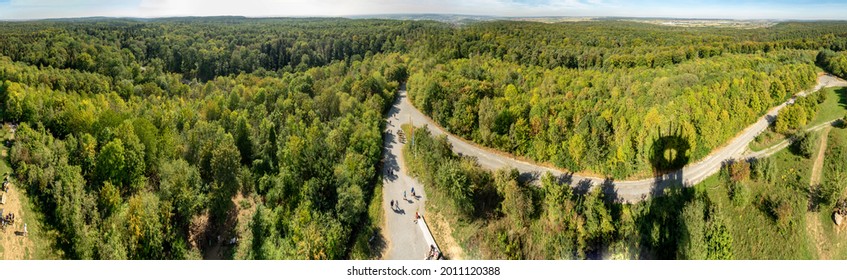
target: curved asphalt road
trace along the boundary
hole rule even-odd
[[[715,150],[707,157],[695,163],[690,164],[679,170],[658,177],[638,180],[622,181],[586,176],[543,166],[515,159],[479,146],[448,133],[448,139],[452,145],[454,152],[464,155],[476,157],[482,167],[493,170],[505,167],[510,167],[518,169],[522,175],[532,179],[548,172],[578,188],[588,188],[594,186],[600,186],[611,198],[620,202],[636,202],[655,194],[661,194],[666,187],[679,184],[690,185],[696,184],[719,171],[723,162],[737,158],[741,158],[747,151],[748,144],[760,133],[765,130],[774,119],[779,110],[794,102],[793,98],[773,108],[756,122],[745,129],[725,145]],[[427,125],[433,135],[444,135],[445,131],[412,105],[407,99],[405,90],[401,90],[397,102],[392,109],[390,118],[395,125],[397,120],[403,123],[411,122],[415,126]],[[828,75],[818,76],[818,84],[809,92],[813,92],[825,87],[847,86],[847,81]],[[797,96],[803,96],[808,92],[800,92]]]
[[[773,108],[755,123],[748,127],[728,143],[700,161],[686,166],[682,169],[659,177],[639,180],[621,181],[585,176],[514,159],[449,134],[448,139],[452,145],[453,151],[463,155],[476,157],[482,167],[493,170],[509,167],[518,169],[522,175],[536,178],[547,172],[574,186],[583,188],[599,186],[618,202],[636,202],[655,194],[659,194],[668,186],[675,184],[693,185],[718,172],[723,162],[732,159],[768,156],[788,146],[787,140],[778,144],[759,152],[750,152],[747,148],[750,142],[770,124],[780,109],[794,102],[794,97],[790,100]],[[416,210],[424,215],[425,188],[416,180],[407,175],[401,151],[402,145],[396,133],[402,123],[410,123],[416,126],[427,125],[433,135],[444,135],[445,131],[408,102],[406,90],[401,89],[388,113],[383,146],[383,165],[382,174],[384,179],[383,206],[386,218],[385,231],[387,238],[387,249],[383,259],[400,259],[419,260],[423,258],[428,249],[422,233],[412,220]],[[817,86],[808,92],[813,92],[825,87],[847,86],[847,82],[829,75],[819,76]],[[410,187],[414,187],[421,197],[417,199],[411,198]],[[389,205],[392,200],[400,201],[400,208],[393,208]],[[808,130],[819,130],[830,123],[824,123]],[[403,199],[403,190],[407,192],[408,200]],[[807,92],[801,92],[796,95],[804,96]]]

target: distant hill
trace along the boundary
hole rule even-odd
[[[568,16],[515,17],[501,16],[477,15],[445,14],[379,14],[375,15],[364,15],[348,16],[345,18],[358,19],[382,19],[405,20],[429,20],[454,24],[464,24],[478,22],[502,20],[521,21],[527,21],[549,23],[567,22],[588,21],[602,21],[606,20],[621,21],[631,21],[671,26],[692,27],[724,27],[755,28],[771,26],[781,21],[764,19],[758,20],[709,19],[687,18],[640,17],[590,17]]]
[[[356,19],[384,19],[407,20],[429,20],[457,24],[484,21],[505,20],[509,20],[509,17],[496,16],[474,15],[446,14],[379,14],[375,15],[365,15],[347,16],[347,18]]]

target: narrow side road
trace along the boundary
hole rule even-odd
[[[788,147],[791,142],[787,139],[782,141],[767,148],[763,149],[759,151],[748,151],[744,153],[742,158],[756,158],[767,157],[772,155],[779,151]],[[806,132],[810,132],[819,131],[824,129],[828,129],[836,125],[840,122],[840,119],[834,119],[826,122],[806,129]]]
[[[387,251],[383,255],[383,259],[400,260],[422,260],[430,249],[419,227],[414,221],[416,211],[423,215],[425,214],[424,204],[426,200],[425,189],[419,182],[407,174],[408,170],[405,166],[402,153],[403,144],[397,134],[402,120],[409,117],[402,114],[400,105],[404,103],[406,98],[405,90],[401,90],[396,98],[392,108],[388,112],[383,138],[383,169],[381,170],[383,178],[383,205],[385,216],[384,232],[387,240]],[[413,187],[418,197],[413,197],[411,193]],[[393,207],[391,201],[396,201]]]

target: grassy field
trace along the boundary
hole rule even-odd
[[[822,206],[818,212],[813,212],[807,213],[806,218],[808,225],[809,234],[813,240],[818,252],[818,259],[847,259],[847,227],[843,226],[836,226],[833,221],[832,214],[832,208],[827,206]],[[842,170],[843,167],[839,168],[835,165],[843,165],[843,158],[843,154],[840,155],[833,150],[839,149],[842,150],[847,149],[847,129],[843,128],[833,128],[828,135],[828,143],[825,155],[822,180],[822,184],[833,184],[838,189],[837,196],[843,198],[845,186],[844,182],[838,182],[833,179],[841,176],[828,176],[827,172],[833,172],[833,170]]]
[[[776,177],[773,183],[769,183],[750,180],[744,182],[750,193],[742,202],[732,200],[728,189],[717,174],[695,187],[708,194],[708,198],[728,217],[733,239],[734,259],[847,259],[847,228],[837,226],[833,223],[831,209],[822,209],[816,212],[808,211],[809,193],[808,184],[811,173],[811,168],[814,158],[809,159],[793,154],[788,148],[777,153],[771,157],[775,165]],[[765,205],[774,198],[779,198],[790,206],[789,214],[784,220],[778,221]],[[833,139],[847,139],[847,128],[833,128],[829,134],[828,145],[844,145],[847,141],[837,141]],[[828,156],[832,147],[828,146],[826,155]],[[830,106],[838,103],[830,103],[831,97],[827,102]],[[834,110],[830,110],[830,114],[839,114]]]
[[[717,179],[718,175],[714,176],[697,186],[707,193],[709,199],[721,209],[728,220],[729,227],[733,238],[733,254],[735,259],[812,259],[816,258],[813,245],[806,234],[804,215],[806,211],[807,191],[807,184],[798,185],[787,182],[808,182],[809,171],[811,166],[811,160],[793,154],[787,149],[774,154],[777,175],[776,180],[772,184],[750,181],[744,183],[751,193],[741,202],[731,200],[728,188]],[[769,197],[778,197],[787,201],[790,206],[790,214],[786,221],[781,223],[776,221],[764,206]]]
[[[847,112],[847,88],[840,87],[838,88],[827,88],[822,90],[826,97],[826,101],[822,103],[819,111],[814,119],[810,122],[808,126],[814,126],[835,119],[844,117]]]
[[[42,260],[52,260],[63,259],[64,253],[56,247],[55,241],[59,239],[59,233],[45,224],[43,214],[36,210],[32,200],[26,195],[22,195],[21,200],[22,209],[20,215],[25,223],[27,223],[28,231],[27,242],[19,242],[24,252],[23,259]]]
[[[767,148],[772,146],[786,139],[786,137],[782,134],[774,132],[770,127],[764,131],[755,138],[749,145],[750,150],[755,151],[760,151]]]

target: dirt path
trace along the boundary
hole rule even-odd
[[[15,224],[6,227],[4,231],[0,231],[0,258],[7,260],[13,260],[32,259],[35,252],[30,251],[34,246],[30,238],[22,235],[24,224],[28,219],[27,215],[22,210],[22,205],[20,199],[20,193],[16,185],[12,185],[8,192],[0,192],[6,195],[6,204],[0,205],[0,209],[3,209],[3,214],[14,213],[16,216]],[[28,231],[32,234],[32,229],[28,223]]]
[[[810,177],[810,185],[813,186],[819,183],[820,181],[825,154],[827,143],[827,138],[828,134],[831,129],[831,126],[826,126],[820,135],[820,142],[819,149],[816,156],[812,169],[812,173]]]
[[[831,219],[821,219],[820,213],[814,212],[805,213],[806,230],[809,237],[809,241],[814,243],[817,254],[817,259],[821,260],[844,259],[847,255],[845,255],[845,246],[847,246],[847,230],[842,226],[837,226],[833,224]],[[825,223],[831,223],[832,227],[825,226]]]
[[[809,212],[805,214],[806,225],[806,229],[814,244],[818,255],[818,259],[825,260],[839,257],[832,255],[835,253],[841,251],[842,243],[842,238],[837,238],[838,242],[834,244],[827,238],[824,227],[819,217],[819,213],[813,212]],[[810,188],[820,183],[827,144],[828,133],[830,132],[832,126],[826,126],[822,131],[820,135],[820,145],[813,164],[810,179]],[[836,236],[842,236],[841,228],[836,226],[834,228]]]
[[[784,140],[771,146],[758,151],[748,151],[742,155],[743,158],[757,158],[768,157],[788,147],[791,143],[789,139]],[[805,131],[808,132],[820,131],[826,128],[830,128],[835,125],[839,122],[840,118],[836,118],[806,129]]]
[[[808,233],[813,239],[814,244],[818,255],[817,259],[823,260],[830,259],[828,250],[826,250],[826,240],[823,234],[823,229],[821,224],[815,212],[808,212],[805,214],[806,224],[806,229]]]

